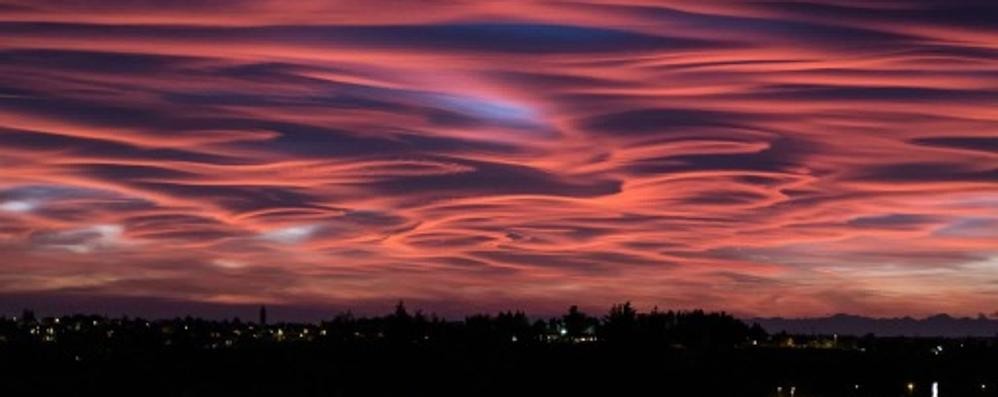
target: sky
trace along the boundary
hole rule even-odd
[[[812,316],[843,312],[877,316],[996,313],[998,303],[998,3],[946,1],[678,2],[637,0],[491,1],[140,0],[56,1],[0,0],[0,302],[0,311],[38,305],[53,310],[180,313],[198,308],[277,306],[297,310],[386,310],[399,298],[427,311],[455,314],[510,309],[556,313],[573,303],[596,312],[629,300],[639,308],[702,308],[752,316]]]

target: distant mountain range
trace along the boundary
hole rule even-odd
[[[771,333],[778,333],[782,331],[793,334],[832,334],[861,336],[870,333],[880,336],[919,336],[928,337],[932,336],[953,337],[998,337],[998,318],[989,318],[982,314],[975,318],[967,317],[953,317],[946,314],[940,314],[921,319],[909,317],[893,318],[875,318],[845,314],[837,314],[829,317],[811,318],[755,318],[746,320],[750,323],[754,322],[759,324]]]

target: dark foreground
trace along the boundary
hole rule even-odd
[[[561,345],[501,349],[420,347],[416,348],[389,348],[385,346],[265,346],[219,351],[162,350],[122,352],[80,362],[51,349],[5,349],[2,367],[2,395],[89,396],[126,395],[157,396],[590,396],[660,395],[665,396],[777,396],[777,385],[784,385],[784,396],[795,386],[797,396],[907,396],[906,382],[916,383],[915,395],[929,395],[930,382],[939,381],[943,395],[957,396],[996,395],[996,354],[959,355],[942,361],[908,360],[900,356],[837,351],[745,350],[721,352],[695,352],[660,349],[615,350],[597,346],[575,346]],[[979,384],[986,384],[989,390],[979,390]]]
[[[998,346],[993,338],[961,339],[836,338],[759,335],[757,330],[705,314],[663,316],[664,329],[646,315],[609,316],[599,320],[576,314],[532,324],[517,314],[474,318],[454,323],[409,316],[403,312],[377,319],[360,320],[345,318],[314,325],[277,324],[268,326],[235,322],[112,320],[94,317],[67,317],[59,319],[0,321],[0,396],[596,396],[931,396],[932,382],[938,382],[939,396],[998,396]]]

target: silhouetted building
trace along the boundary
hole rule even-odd
[[[266,325],[267,323],[267,311],[265,305],[261,305],[260,309],[259,310],[259,324],[262,325]]]

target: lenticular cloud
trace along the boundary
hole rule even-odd
[[[600,307],[628,298],[640,306],[723,308],[750,315],[807,315],[846,311],[868,314],[991,313],[998,290],[994,229],[998,216],[998,46],[998,29],[981,15],[995,15],[994,6],[915,1],[887,6],[851,2],[750,4],[588,1],[495,3],[405,2],[332,3],[255,0],[175,4],[127,1],[48,3],[15,0],[0,6],[0,237],[0,293],[68,298],[80,293],[116,298],[149,297],[177,302],[360,305],[408,297],[434,309],[466,301],[490,308],[560,309],[567,302]]]

